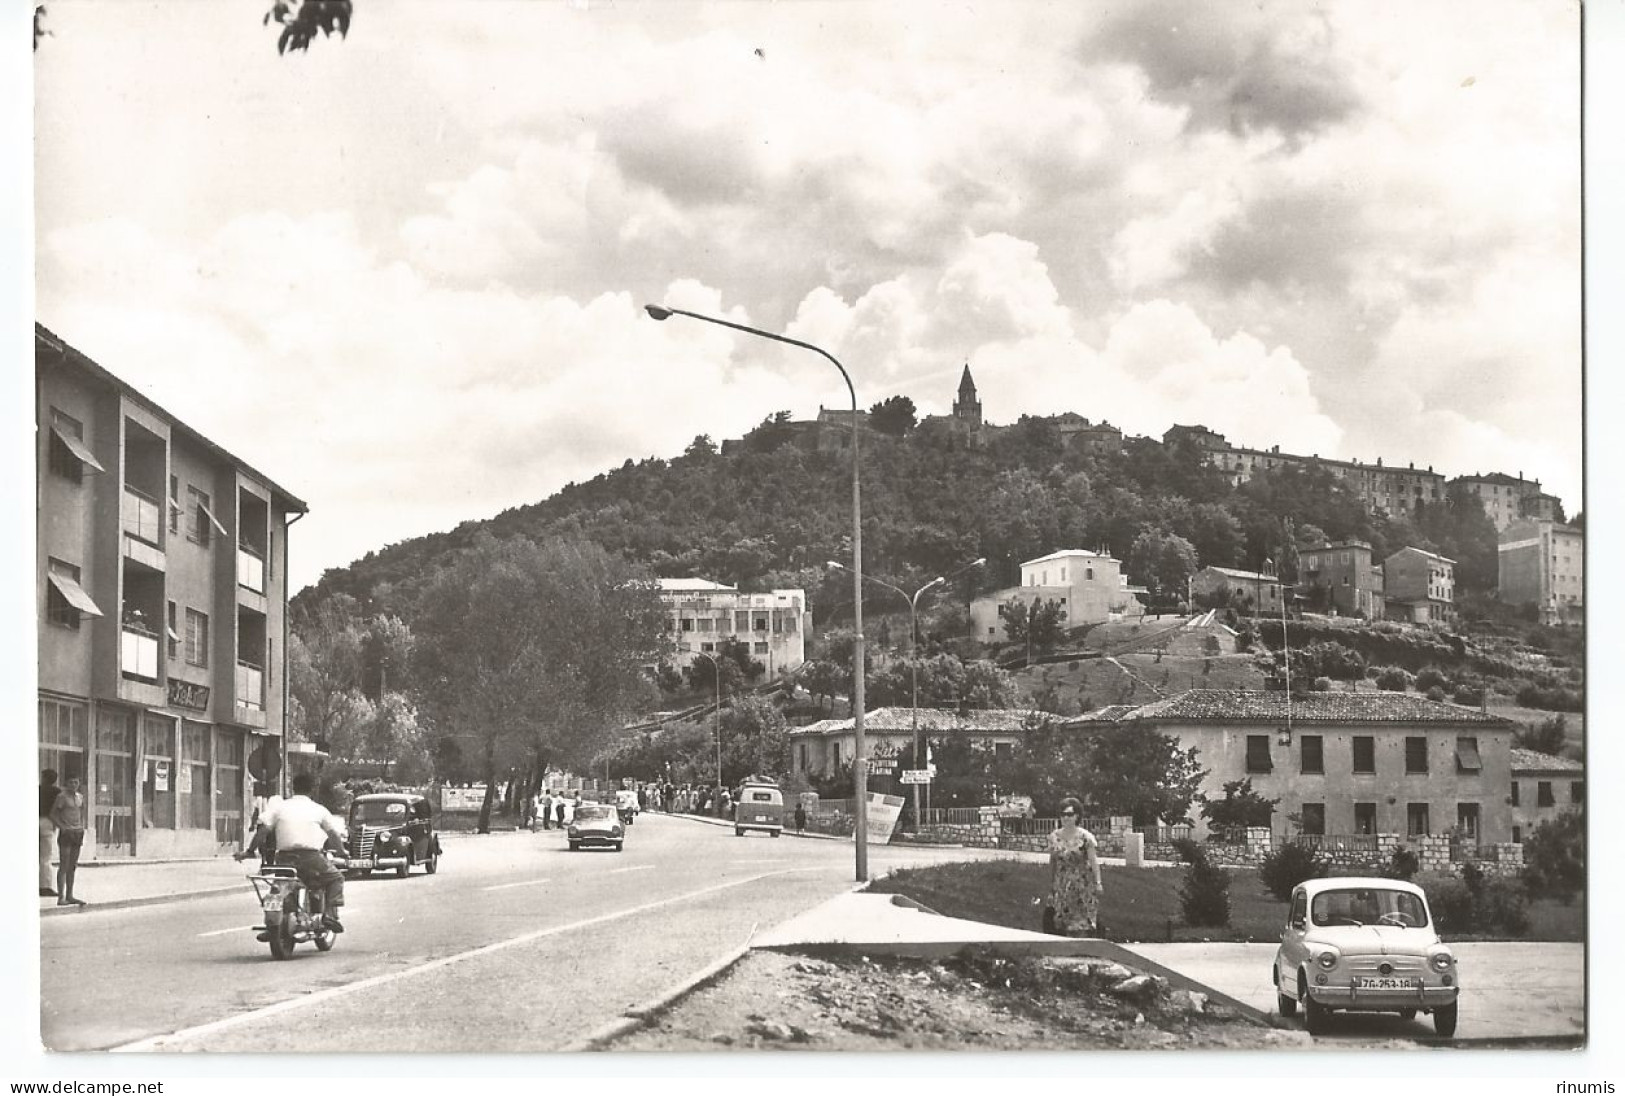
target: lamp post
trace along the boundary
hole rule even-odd
[[[1284,585],[1281,581],[1273,560],[1268,558],[1265,561],[1266,574],[1275,578],[1281,605],[1282,638],[1284,674],[1286,693],[1286,716],[1285,737],[1289,744],[1291,740],[1292,728],[1292,702],[1290,668],[1290,646],[1287,628],[1287,617]]]
[[[855,875],[858,882],[867,882],[867,777],[864,723],[864,640],[862,618],[862,553],[858,405],[854,387],[848,372],[834,356],[813,344],[718,318],[685,310],[649,304],[644,309],[653,320],[660,321],[679,315],[819,353],[840,372],[851,396],[852,456],[852,478],[854,637],[854,675],[852,703],[854,728],[855,856]]]
[[[722,760],[722,741],[720,731],[720,663],[712,654],[701,651],[695,653],[696,657],[704,658],[711,662],[713,667],[715,694],[714,717],[714,735],[716,743],[717,759],[717,786],[719,790],[723,787]]]
[[[911,732],[916,767],[923,767],[918,718],[917,655],[917,608],[919,599],[926,591],[946,582],[948,578],[986,562],[983,556],[946,575],[936,577],[910,594],[899,587],[871,576],[861,576],[866,580],[891,590],[909,602],[910,616]],[[921,786],[916,783],[913,788],[915,823],[917,828],[921,821]],[[827,565],[839,569],[846,569],[841,563],[831,560]]]

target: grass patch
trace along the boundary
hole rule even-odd
[[[1269,942],[1278,939],[1287,907],[1265,892],[1255,869],[1230,867],[1231,923],[1227,928],[1193,928],[1182,924],[1179,891],[1185,868],[1133,868],[1102,865],[1101,921],[1106,938],[1123,942],[1147,942],[1215,940]],[[1041,930],[1043,905],[1049,890],[1049,866],[1039,862],[1000,860],[939,865],[915,869],[901,869],[871,884],[871,892],[902,894],[944,915],[1033,931]],[[1530,902],[1531,930],[1526,940],[1554,942],[1584,941],[1584,896],[1570,906],[1542,898]]]

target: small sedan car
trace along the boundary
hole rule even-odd
[[[1331,1011],[1390,1012],[1411,1020],[1419,1012],[1431,1013],[1438,1036],[1450,1037],[1456,1030],[1460,985],[1454,953],[1438,936],[1423,889],[1409,882],[1377,877],[1338,877],[1309,880],[1294,889],[1272,972],[1281,1016],[1293,1016],[1301,1002],[1310,1034],[1324,1033]]]
[[[408,793],[381,793],[357,796],[352,802],[349,815],[347,857],[352,874],[391,868],[400,876],[405,877],[413,865],[421,865],[428,874],[436,873],[441,852],[439,839],[434,824],[432,804],[425,796]]]
[[[624,828],[615,807],[607,804],[593,803],[582,803],[575,813],[566,830],[568,846],[573,851],[589,845],[608,846],[619,852],[623,850]]]

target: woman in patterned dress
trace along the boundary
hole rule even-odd
[[[1102,888],[1096,837],[1078,825],[1082,811],[1081,803],[1075,797],[1062,800],[1060,811],[1060,826],[1050,836],[1051,888],[1049,905],[1053,914],[1054,932],[1069,936],[1093,935],[1097,930],[1099,905]]]

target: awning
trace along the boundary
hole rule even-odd
[[[52,425],[52,432],[80,462],[97,472],[105,472],[104,467],[96,460],[82,440],[58,426]]]
[[[207,506],[200,502],[198,504],[199,509],[208,519],[218,533],[223,537],[229,537],[227,530]]]
[[[1473,738],[1461,738],[1457,740],[1456,749],[1457,764],[1460,771],[1475,772],[1481,771],[1482,764],[1480,759],[1477,740]]]
[[[179,643],[181,638],[173,627],[166,627],[167,638],[172,642]]]
[[[72,577],[52,572],[48,577],[50,582],[65,599],[79,612],[93,616],[100,617],[104,615],[92,599]]]

